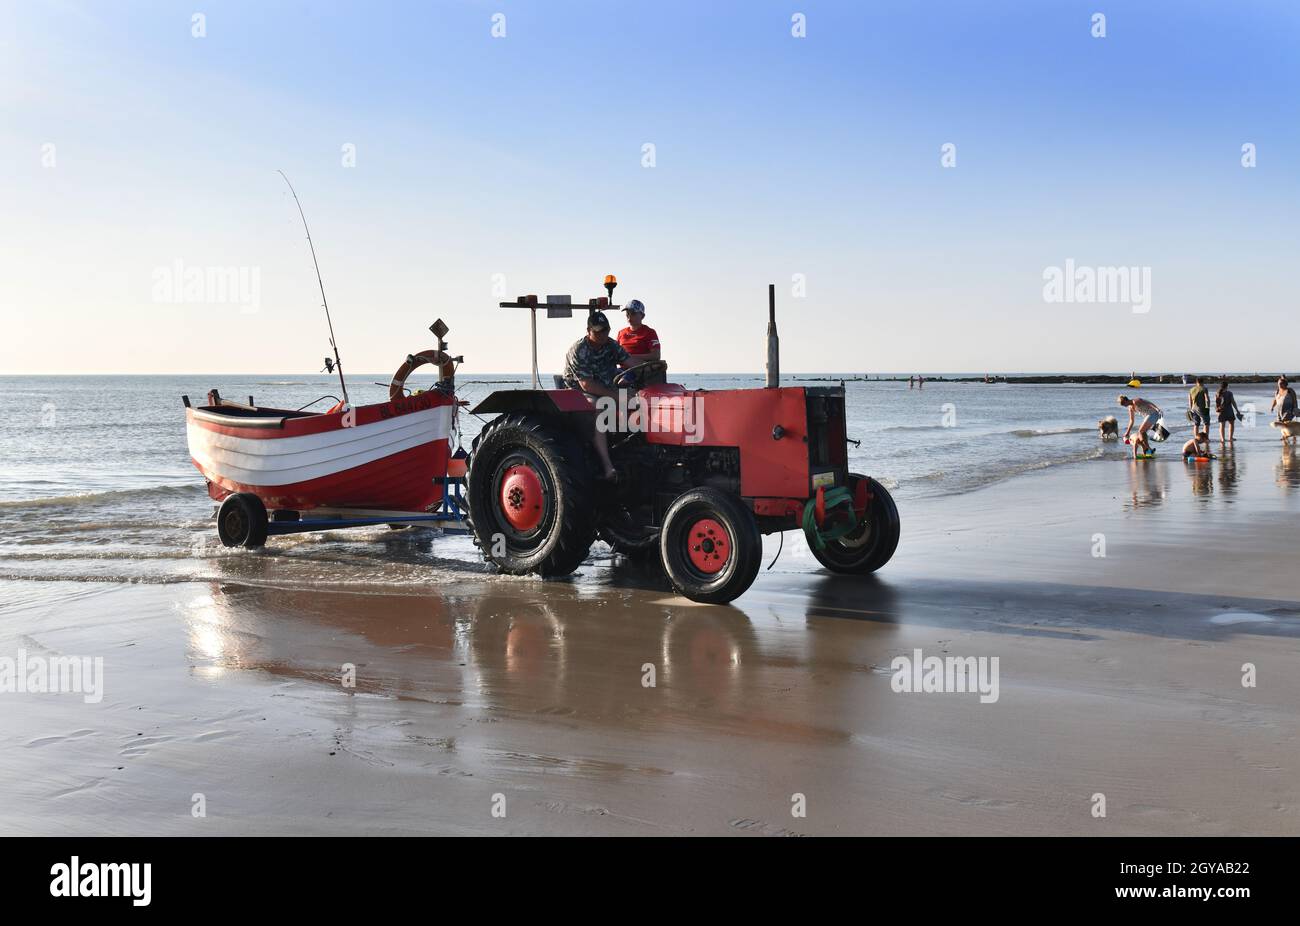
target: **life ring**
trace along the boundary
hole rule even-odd
[[[402,396],[406,379],[415,369],[426,364],[438,364],[440,375],[440,382],[450,383],[454,380],[455,366],[451,358],[441,350],[431,349],[409,355],[404,363],[397,370],[390,385],[390,401],[398,399]]]

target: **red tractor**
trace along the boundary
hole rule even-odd
[[[889,492],[874,479],[848,470],[844,387],[780,387],[773,286],[769,290],[767,387],[714,391],[660,382],[667,367],[660,360],[634,367],[625,375],[633,381],[616,408],[594,406],[582,392],[567,388],[496,391],[472,411],[495,416],[473,442],[465,489],[474,539],[487,559],[509,574],[566,575],[579,568],[597,537],[629,557],[657,554],[673,587],[691,600],[726,603],[747,591],[761,566],[763,534],[802,529],[817,560],[839,573],[871,573],[890,560],[899,542],[900,518]],[[591,438],[596,427],[605,428],[618,481],[599,480]],[[523,297],[505,305],[566,315],[567,303]],[[603,298],[591,301],[590,310],[618,309]]]

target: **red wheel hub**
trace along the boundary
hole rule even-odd
[[[687,551],[689,559],[696,569],[707,574],[714,574],[719,572],[728,564],[731,554],[730,538],[725,528],[717,521],[711,518],[701,518],[691,525],[686,537]]]
[[[544,492],[542,480],[536,470],[527,465],[520,464],[509,468],[502,479],[499,498],[500,508],[511,527],[519,531],[531,531],[540,524],[544,513]]]

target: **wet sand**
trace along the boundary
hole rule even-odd
[[[788,535],[784,554],[733,607],[698,606],[674,596],[654,571],[598,555],[571,581],[496,578],[450,555],[440,583],[415,592],[276,587],[275,556],[240,554],[227,581],[150,584],[0,581],[0,650],[104,656],[106,695],[95,705],[74,694],[0,694],[0,832],[8,834],[1199,834],[1293,834],[1300,830],[1300,610],[1294,590],[1295,520],[1300,508],[1300,458],[1278,448],[1262,448],[1200,469],[1172,461],[1096,463],[1025,476],[968,495],[900,504],[905,531],[897,558],[876,578],[831,577]],[[927,655],[999,657],[999,700],[982,704],[977,694],[893,692],[890,660],[919,648]],[[413,534],[409,541],[464,553],[465,539]],[[1258,687],[1242,687],[1242,664],[1256,665]],[[356,689],[339,684],[343,664],[356,665]],[[1092,816],[1095,793],[1106,795],[1106,818]],[[793,795],[804,795],[807,816],[791,815]],[[194,794],[205,796],[206,817],[191,815]]]

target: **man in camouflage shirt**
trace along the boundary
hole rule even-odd
[[[630,355],[613,339],[609,337],[609,322],[602,312],[593,312],[589,317],[587,335],[571,346],[567,354],[564,379],[570,388],[580,389],[590,395],[616,397],[613,386],[620,365],[629,365]]]
[[[609,335],[610,327],[606,316],[600,312],[594,312],[589,315],[587,334],[570,348],[566,357],[564,380],[569,387],[582,390],[593,403],[595,398],[617,399],[614,381],[620,366],[630,365],[630,355]],[[607,437],[600,429],[594,429],[593,445],[604,468],[603,479],[613,480],[618,478],[609,455]]]

